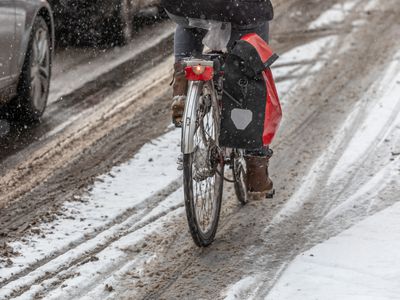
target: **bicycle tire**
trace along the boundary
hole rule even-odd
[[[196,245],[200,247],[205,247],[209,245],[213,242],[218,226],[223,189],[224,173],[224,155],[218,145],[219,125],[220,112],[217,100],[212,95],[202,94],[204,86],[198,83],[189,85],[188,97],[185,109],[185,113],[192,112],[187,117],[193,126],[191,128],[185,127],[187,123],[184,124],[183,131],[183,147],[189,145],[191,150],[190,152],[183,151],[183,178],[185,205],[187,218],[191,235]]]
[[[223,163],[221,163],[219,173],[215,173],[216,181],[215,187],[216,189],[214,202],[216,206],[214,215],[212,219],[212,223],[207,231],[204,232],[199,224],[198,215],[196,212],[196,205],[195,196],[193,190],[193,174],[192,169],[194,153],[190,154],[185,154],[183,158],[183,173],[185,206],[188,224],[192,238],[196,245],[200,247],[208,247],[214,240],[218,226],[221,206],[223,189],[223,176],[224,168]]]

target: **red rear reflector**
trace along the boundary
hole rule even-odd
[[[213,67],[209,66],[205,66],[198,65],[194,66],[189,66],[185,68],[185,72],[186,78],[190,81],[211,81],[214,75],[214,71]]]

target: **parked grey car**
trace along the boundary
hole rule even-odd
[[[103,42],[119,44],[127,43],[131,39],[133,32],[133,24],[136,17],[140,15],[157,15],[159,8],[160,0],[49,0],[54,12],[54,17],[56,24],[56,30],[61,34],[58,38],[62,39],[68,36],[67,40],[72,40],[76,42],[103,43]]]
[[[28,121],[35,121],[39,120],[45,109],[47,102],[51,73],[52,56],[54,39],[54,26],[51,8],[46,0],[0,0],[0,106],[7,104],[7,109],[12,110],[14,117]]]

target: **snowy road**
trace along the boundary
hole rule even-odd
[[[112,90],[89,93],[75,117],[50,128],[43,127],[40,139],[2,159],[0,233],[0,299],[307,299],[396,299],[400,287],[397,245],[399,223],[400,149],[400,8],[396,0],[300,1],[279,1],[272,30],[272,45],[281,56],[274,69],[283,104],[284,120],[279,136],[273,146],[275,154],[271,162],[271,171],[278,192],[273,200],[254,202],[241,208],[233,195],[233,187],[226,183],[220,224],[215,243],[207,249],[196,249],[189,235],[183,207],[181,181],[175,162],[179,149],[179,131],[168,126],[169,86],[172,57],[160,58],[155,67],[141,72]],[[66,106],[66,116],[74,113],[74,106]]]

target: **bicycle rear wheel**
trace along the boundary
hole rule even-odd
[[[185,205],[188,222],[191,234],[196,246],[205,247],[209,245],[213,242],[217,230],[220,212],[223,188],[224,158],[218,145],[219,124],[218,120],[219,116],[219,112],[209,97],[207,102],[207,96],[200,97],[197,112],[197,125],[193,136],[194,148],[193,153],[185,154],[183,158],[183,173],[184,185]]]

